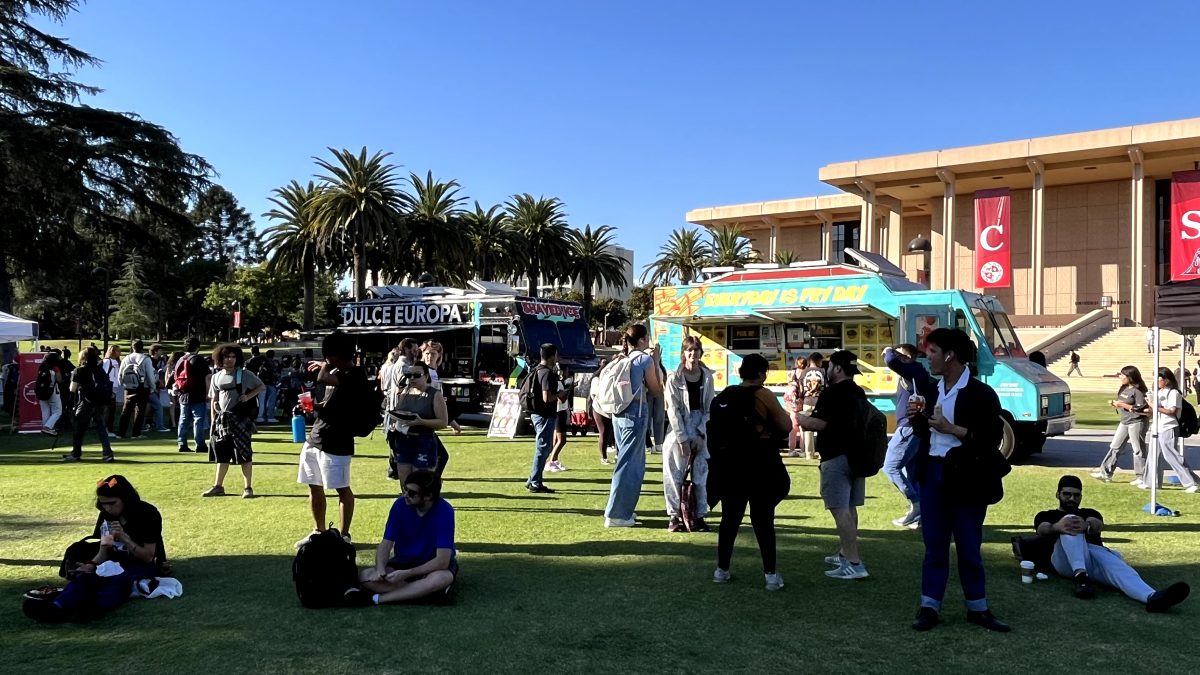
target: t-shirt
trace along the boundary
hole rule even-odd
[[[1054,524],[1061,520],[1068,513],[1060,509],[1054,509],[1040,512],[1035,516],[1034,523],[1035,530],[1041,523],[1049,523]],[[1100,512],[1093,509],[1085,508],[1079,508],[1072,513],[1085,520],[1089,518],[1094,518],[1103,522],[1103,518]],[[1086,534],[1086,539],[1089,543],[1097,545],[1103,545],[1101,534],[1097,532]]]
[[[865,392],[851,378],[825,387],[818,398],[816,405],[811,415],[826,422],[826,427],[817,433],[817,449],[823,462],[844,455],[852,445],[862,443],[862,438],[858,408],[858,401],[865,399]]]
[[[642,395],[645,388],[645,380],[647,372],[655,366],[655,361],[647,354],[639,351],[631,353],[630,377],[633,396],[633,401],[627,409],[617,414],[622,417],[640,414],[642,408],[639,403],[642,399]]]
[[[825,386],[825,374],[823,368],[813,368],[805,369],[802,376],[802,387],[803,405],[810,406],[815,406],[820,395]]]
[[[237,388],[237,374],[231,374],[223,370],[219,370],[212,376],[209,392],[209,397],[214,400],[218,411],[232,412],[233,408],[238,402],[239,394]],[[240,370],[241,380],[241,393],[243,394],[256,388],[262,384],[261,380],[250,370],[244,368]]]
[[[111,358],[102,360],[101,367],[108,376],[111,384],[115,391],[120,388],[119,376],[120,366],[120,361]]]
[[[1134,409],[1140,411],[1146,406],[1146,394],[1136,387],[1132,386],[1126,386],[1120,392],[1117,397],[1119,401],[1133,406]],[[1149,419],[1147,416],[1133,411],[1118,408],[1119,417],[1122,424],[1128,424],[1141,421],[1145,421]]]
[[[688,411],[698,411],[703,409],[703,394],[704,378],[702,374],[694,381],[688,380],[685,374],[684,379],[686,385],[688,398]]]
[[[120,517],[123,529],[135,543],[141,545],[156,544],[156,549],[154,560],[157,565],[166,560],[166,555],[162,537],[162,518],[157,508],[143,501],[133,505],[127,505]],[[116,542],[109,558],[116,562],[123,562],[129,559],[124,544]],[[116,520],[101,510],[92,536],[99,538],[106,521]]]
[[[1157,412],[1159,425],[1161,429],[1173,429],[1179,426],[1178,418],[1179,410],[1182,406],[1182,395],[1178,389],[1158,389],[1157,394],[1158,408],[1176,409],[1176,415],[1168,415],[1161,412]]]
[[[431,561],[439,548],[450,549],[452,558],[456,556],[454,540],[454,510],[446,500],[439,498],[425,515],[421,515],[401,497],[394,502],[386,523],[383,538],[394,543],[393,557],[410,568]]]
[[[534,414],[544,417],[553,417],[557,410],[557,400],[556,395],[559,390],[559,380],[558,375],[553,369],[539,365],[534,371],[533,375],[535,379],[532,386],[534,397]],[[550,392],[550,402],[545,402],[543,392]]]
[[[335,424],[331,424],[322,411],[318,412],[317,418],[307,438],[307,444],[330,455],[343,456],[352,456],[354,452],[354,436],[349,430],[339,430]],[[339,382],[344,382],[351,378],[365,378],[365,373],[361,367],[352,367],[343,371],[335,369],[332,373]],[[327,405],[336,393],[336,387],[327,385],[322,405]],[[364,388],[366,383],[360,383]]]

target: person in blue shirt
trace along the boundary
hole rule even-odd
[[[451,505],[441,497],[441,480],[433,470],[415,470],[405,478],[403,495],[393,504],[386,524],[382,540],[376,550],[376,564],[360,571],[360,580],[368,593],[356,593],[362,605],[397,603],[437,596],[448,597],[458,573],[454,537],[454,511]]]
[[[910,396],[926,389],[930,379],[924,366],[916,360],[920,355],[916,346],[908,344],[884,348],[883,355],[885,364],[900,377],[896,398],[896,428],[888,446],[882,471],[910,503],[907,513],[891,521],[895,526],[916,529],[920,526],[921,513],[917,483],[912,477],[913,462],[916,456],[919,443],[910,424],[907,408]]]

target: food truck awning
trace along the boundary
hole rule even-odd
[[[653,316],[654,320],[691,326],[736,323],[771,323],[782,322],[803,323],[815,321],[835,321],[868,319],[890,321],[895,318],[875,306],[864,304],[854,305],[824,306],[792,306],[763,308],[752,310],[739,310],[726,314],[716,314],[675,317],[663,316]]]

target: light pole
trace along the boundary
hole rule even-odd
[[[105,354],[109,345],[109,324],[110,316],[109,312],[111,289],[110,279],[111,273],[109,267],[101,266],[97,266],[92,270],[92,274],[104,273],[105,298],[102,310],[103,314],[103,334],[102,339],[103,345],[102,349]]]
[[[611,311],[604,314],[603,326],[602,339],[605,346],[608,346],[607,333],[607,328],[609,316],[611,315]]]

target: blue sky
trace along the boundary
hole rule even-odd
[[[137,113],[178,135],[186,149],[209,158],[228,187],[264,228],[270,189],[314,174],[313,158],[329,146],[388,150],[405,169],[460,180],[466,194],[487,206],[520,191],[562,198],[573,225],[614,225],[621,244],[636,250],[638,272],[691,208],[829,193],[816,171],[831,162],[1200,115],[1200,89],[1195,71],[1200,2],[856,2],[518,2],[257,0],[188,2],[93,0],[54,31],[105,61],[103,68],[83,72],[80,79],[105,89],[95,104]]]

